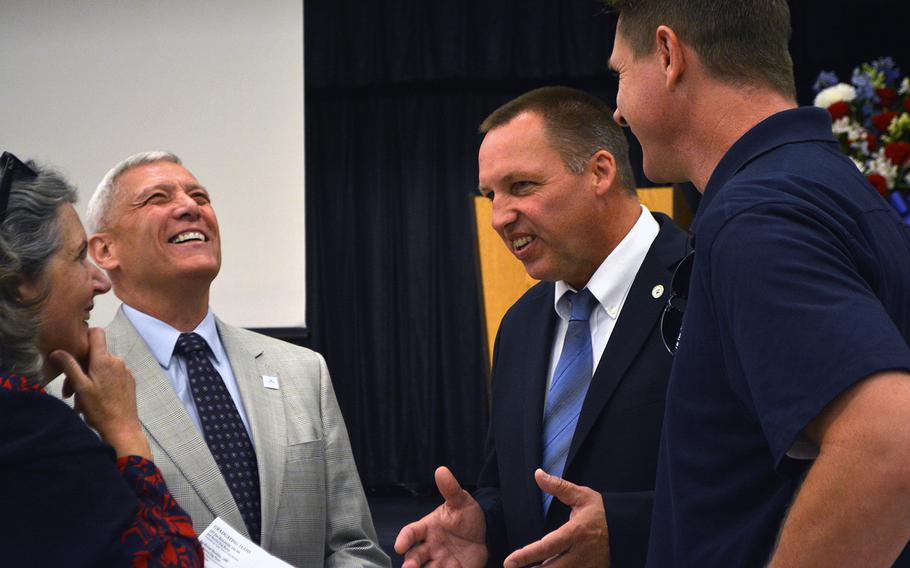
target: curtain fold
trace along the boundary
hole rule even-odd
[[[486,375],[469,196],[476,186],[476,164],[471,168],[479,139],[475,132],[481,104],[466,104],[460,95],[429,94],[356,101],[314,98],[308,101],[307,192],[307,238],[311,273],[308,295],[312,346],[326,355],[366,485],[428,484],[437,465],[448,464],[470,485],[478,472],[486,420],[485,388]],[[334,133],[321,139],[316,132]]]
[[[411,0],[354,2],[349,0],[308,0],[305,4],[305,35],[308,48],[306,66],[307,88],[346,87],[471,78],[504,79],[536,78],[552,76],[590,76],[604,72],[612,44],[612,16],[605,15],[601,4],[595,0],[502,0],[482,2],[477,0],[432,2]]]

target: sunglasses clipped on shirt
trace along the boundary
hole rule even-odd
[[[0,223],[5,219],[13,180],[17,176],[21,179],[32,178],[38,176],[33,170],[10,152],[4,152],[0,158]]]
[[[694,257],[694,251],[687,254],[678,264],[672,276],[670,286],[671,291],[664,308],[660,323],[661,334],[664,345],[671,355],[675,355],[681,334],[684,313],[689,292],[689,286]]]

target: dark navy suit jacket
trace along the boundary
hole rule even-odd
[[[687,251],[687,237],[667,216],[653,214],[662,227],[637,274],[586,395],[563,473],[567,480],[602,492],[610,537],[611,559],[614,568],[645,565],[654,485],[667,382],[672,359],[661,341],[660,320],[669,291],[672,271]],[[554,283],[541,282],[526,293],[505,314],[495,341],[492,375],[492,409],[485,461],[475,496],[486,514],[490,565],[502,565],[503,556],[538,539],[567,522],[570,509],[555,499],[544,519],[540,492],[532,473],[540,466],[543,405],[552,347],[558,319],[553,307]],[[655,299],[652,292],[656,285],[663,285],[664,293]]]

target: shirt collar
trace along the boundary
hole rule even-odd
[[[659,224],[642,203],[640,216],[632,228],[601,264],[585,286],[599,302],[599,306],[613,319],[617,318],[622,305],[638,270],[659,231]],[[567,291],[577,291],[563,280],[555,282],[554,309],[562,319],[568,320],[570,315],[568,299],[563,297]]]
[[[181,332],[164,322],[127,305],[123,303],[122,308],[125,315],[146,343],[155,358],[162,367],[169,367],[176,343]],[[215,359],[215,364],[219,363],[224,354],[213,313],[209,307],[205,317],[193,331],[203,337],[208,344]]]
[[[832,130],[831,117],[827,110],[813,107],[801,107],[785,110],[771,115],[753,127],[735,142],[722,158],[714,170],[706,186],[694,220],[691,225],[691,232],[697,234],[697,229],[703,215],[711,201],[730,179],[752,161],[765,153],[783,145],[796,142],[814,141],[836,142]]]

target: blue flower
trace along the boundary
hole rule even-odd
[[[874,91],[873,80],[868,74],[863,72],[858,68],[854,69],[851,81],[857,92],[857,99],[862,100],[871,100],[874,95]]]
[[[867,100],[863,105],[861,111],[862,115],[864,119],[864,126],[867,128],[871,128],[872,126],[871,118],[875,110],[874,105],[872,100]]]
[[[883,75],[885,79],[885,83],[888,85],[894,84],[900,77],[900,71],[891,57],[882,57],[872,62],[872,67]]]
[[[838,83],[839,79],[835,73],[831,71],[821,71],[812,89],[817,93],[826,88],[834,85]]]

